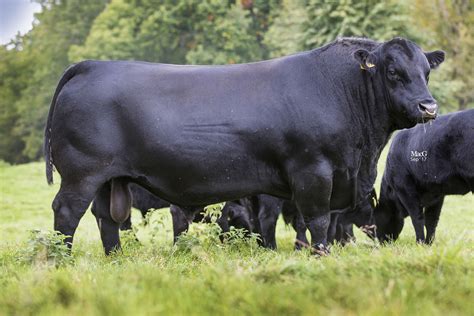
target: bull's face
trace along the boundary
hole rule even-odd
[[[380,242],[385,242],[395,240],[399,237],[404,225],[404,216],[399,212],[397,210],[390,207],[389,203],[381,202],[375,209],[374,213],[376,225],[376,235]]]
[[[444,61],[444,51],[438,51],[425,53],[413,42],[400,38],[396,38],[383,44],[373,51],[369,51],[362,49],[357,50],[354,54],[362,69],[369,72],[374,78],[377,85],[381,83],[383,92],[390,116],[394,118],[398,127],[403,128],[410,127],[418,123],[425,122],[436,118],[438,107],[428,88],[428,83],[430,70],[435,68]]]

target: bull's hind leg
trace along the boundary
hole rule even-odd
[[[297,214],[294,217],[292,221],[292,225],[295,231],[296,231],[295,250],[299,250],[305,247],[305,248],[309,246],[309,243],[306,236],[306,229],[307,229],[303,218],[299,211],[296,211]]]
[[[99,229],[104,250],[107,255],[121,247],[119,233],[120,225],[128,219],[130,218],[131,204],[131,195],[126,181],[118,179],[113,179],[101,187],[96,196],[92,207],[92,211],[96,218]]]
[[[296,237],[294,245],[295,250],[299,250],[303,248],[309,248],[309,243],[306,236],[306,232],[307,228],[303,218],[293,201],[285,200],[282,204],[282,211],[283,217],[287,223],[290,222],[292,226],[296,233]]]
[[[78,183],[70,183],[63,179],[60,189],[53,201],[52,206],[54,213],[54,229],[59,232],[69,237],[65,239],[66,244],[71,248],[75,232],[80,221],[94,197],[96,191],[98,187],[93,181],[89,182],[85,181]]]
[[[429,245],[430,244],[434,241],[436,229],[439,219],[444,200],[444,197],[443,197],[430,206],[425,208],[425,223],[427,235],[426,237],[426,241]]]
[[[119,232],[120,224],[113,220],[110,214],[110,200],[111,186],[109,182],[108,182],[102,186],[98,192],[94,200],[92,207],[92,213],[95,215],[99,230],[102,242],[106,255],[110,254],[112,251],[120,249],[120,243]]]

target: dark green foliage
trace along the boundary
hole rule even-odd
[[[397,2],[363,0],[365,1],[348,0],[336,1],[324,0],[292,1],[288,0],[283,2],[276,18],[267,35],[266,41],[269,45],[271,52],[275,55],[284,55],[298,51],[316,48],[332,41],[338,37],[349,36],[367,37],[377,40],[387,40],[396,36],[402,36],[417,40],[409,26],[405,7]]]
[[[25,162],[29,159],[22,153],[25,145],[22,139],[13,135],[14,129],[20,117],[19,109],[16,107],[16,103],[21,97],[24,91],[27,87],[27,82],[29,78],[30,66],[31,58],[26,54],[19,50],[8,50],[2,45],[0,56],[0,158],[12,163],[18,163]]]
[[[74,61],[87,58],[102,59],[129,59],[168,63],[220,64],[243,62],[262,59],[266,56],[266,51],[260,42],[267,27],[273,1],[268,2],[260,1],[248,9],[237,3],[231,3],[224,1],[201,1],[197,0],[177,1],[128,1],[118,0],[112,2],[98,17],[94,23],[88,38],[83,45],[71,47],[70,59]]]
[[[338,37],[345,36],[351,36],[368,37],[377,40],[387,40],[397,36],[411,37],[409,32],[406,14],[404,14],[404,8],[398,2],[366,0],[361,1],[357,0],[344,0],[340,1],[320,0],[310,0],[306,7],[308,18],[303,25],[304,33],[302,46],[307,49],[310,49],[321,46],[329,42]]]

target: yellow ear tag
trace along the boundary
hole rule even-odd
[[[375,67],[375,65],[369,62],[367,62],[366,65],[369,69],[370,68]]]

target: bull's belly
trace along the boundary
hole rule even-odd
[[[437,183],[425,183],[423,187],[425,188],[420,190],[423,192],[421,199],[423,203],[427,202],[437,197],[448,195],[464,195],[474,190],[474,179],[468,179],[458,176],[453,176],[446,179],[438,181]]]
[[[266,183],[249,181],[249,179],[238,181],[233,181],[232,183],[220,182],[207,182],[203,181],[197,183],[193,181],[177,188],[172,188],[168,186],[163,186],[160,180],[151,179],[145,183],[141,183],[154,194],[174,204],[182,206],[199,206],[234,200],[249,196],[255,195],[263,193],[270,194],[288,199],[291,196],[289,190],[285,190],[284,184]]]
[[[248,165],[238,168],[230,162],[232,161],[215,163],[210,159],[198,162],[195,160],[192,168],[178,159],[173,166],[160,167],[152,169],[148,168],[139,172],[145,176],[134,179],[137,183],[144,186],[159,197],[177,205],[188,206],[197,206],[232,200],[256,194],[265,193],[286,198],[291,198],[289,187],[282,178],[279,172],[268,166],[266,167],[252,168]]]

